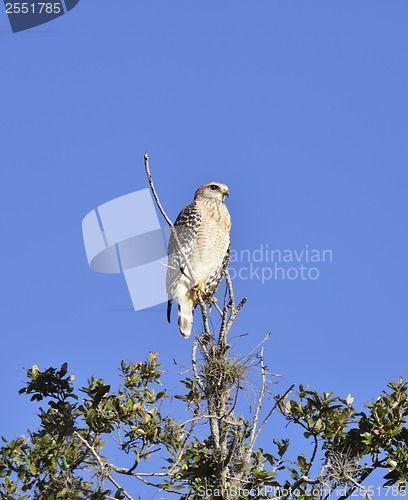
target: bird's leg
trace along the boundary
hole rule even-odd
[[[205,292],[205,286],[204,282],[200,279],[198,279],[192,289],[192,291],[196,292],[201,294],[202,299],[209,304],[214,303],[218,300],[216,298],[208,293]]]
[[[197,279],[197,280],[194,286],[193,285],[192,291],[199,293],[200,293],[204,301],[208,302],[209,300],[209,296],[205,291],[205,286],[204,282],[200,279]]]
[[[202,280],[197,280],[195,284],[192,289],[193,291],[197,292],[201,291],[202,294],[206,293],[204,291],[205,289],[204,284]]]

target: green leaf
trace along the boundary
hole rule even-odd
[[[320,431],[321,427],[322,429],[323,424],[322,420],[319,418],[315,423],[314,428],[316,431]]]
[[[37,469],[35,465],[29,461],[27,459],[27,464],[31,473],[34,475],[36,475],[37,471]]]
[[[67,362],[63,363],[60,369],[59,374],[60,377],[64,377],[65,376],[67,372],[68,366]]]

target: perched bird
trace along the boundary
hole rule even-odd
[[[186,339],[191,335],[194,311],[198,303],[197,293],[202,293],[203,298],[207,300],[215,293],[222,279],[229,262],[230,254],[230,234],[231,221],[229,212],[224,202],[229,193],[227,185],[217,182],[208,182],[197,189],[193,202],[185,207],[180,213],[174,224],[175,229],[180,245],[180,249],[173,234],[170,237],[168,248],[168,268],[166,278],[166,286],[168,297],[167,319],[169,323],[173,298],[177,299],[178,307],[178,321],[180,332]],[[193,275],[190,276],[189,267]]]

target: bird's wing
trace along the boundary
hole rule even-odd
[[[182,251],[181,252],[172,233],[170,237],[168,247],[168,265],[171,266],[167,269],[166,280],[166,288],[168,295],[170,301],[174,296],[181,274],[180,268],[182,268],[185,274],[189,277],[189,274],[184,257],[188,260],[191,256],[195,245],[202,218],[200,210],[196,202],[194,201],[188,205],[181,211],[174,224],[175,229]]]

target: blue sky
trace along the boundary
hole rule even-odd
[[[370,0],[334,2],[271,1],[179,2],[92,1],[82,1],[69,14],[29,31],[12,34],[5,14],[0,14],[1,166],[1,252],[3,265],[0,291],[1,353],[1,399],[8,410],[0,417],[1,435],[19,434],[36,422],[33,405],[17,393],[27,369],[37,362],[43,368],[68,362],[80,385],[92,374],[114,383],[121,359],[139,360],[157,349],[175,389],[177,370],[172,359],[187,365],[192,342],[182,339],[175,324],[167,325],[164,305],[134,313],[123,276],[96,274],[89,269],[82,241],[82,217],[99,205],[127,193],[147,187],[143,166],[143,153],[149,149],[151,169],[163,204],[172,218],[191,200],[197,186],[214,179],[228,184],[231,195],[227,203],[232,217],[232,247],[237,250],[276,249],[331,249],[333,262],[318,263],[319,279],[234,280],[236,297],[249,296],[232,333],[237,351],[245,353],[271,331],[266,357],[270,370],[283,375],[278,392],[295,382],[344,396],[351,392],[358,405],[376,396],[400,375],[407,379],[407,263],[408,69],[407,2]],[[275,436],[271,425],[262,437],[264,447]]]

